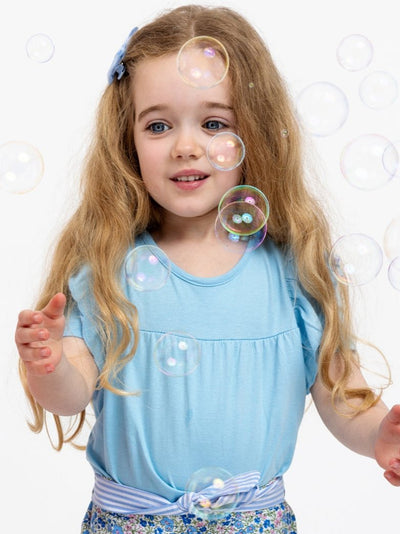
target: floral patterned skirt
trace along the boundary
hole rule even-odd
[[[195,534],[199,533],[210,534],[241,534],[254,533],[277,534],[297,534],[296,519],[288,503],[284,502],[278,506],[256,511],[232,512],[224,518],[216,521],[207,521],[190,514],[172,516],[160,515],[123,515],[105,511],[91,503],[85,516],[82,526],[81,534],[162,534],[166,533],[185,534]]]

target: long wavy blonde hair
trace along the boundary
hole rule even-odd
[[[262,190],[268,198],[272,207],[268,225],[269,239],[294,255],[300,284],[318,303],[326,320],[320,349],[319,372],[324,384],[332,393],[332,402],[358,400],[355,411],[363,411],[374,404],[378,397],[370,388],[353,389],[348,386],[351,371],[357,357],[351,349],[352,333],[348,297],[344,286],[335,289],[327,263],[331,242],[329,226],[318,201],[308,192],[305,179],[301,133],[287,89],[262,39],[256,31],[241,15],[229,9],[188,5],[166,12],[142,28],[131,38],[123,61],[127,70],[126,75],[107,86],[99,104],[94,138],[86,159],[82,180],[82,196],[80,204],[61,234],[55,250],[49,275],[37,304],[38,309],[42,308],[56,292],[64,292],[71,303],[67,280],[86,263],[92,269],[92,291],[98,307],[99,332],[104,340],[107,357],[99,378],[99,386],[119,393],[114,380],[121,368],[134,356],[138,338],[138,318],[135,306],[126,299],[118,284],[119,274],[126,251],[140,233],[160,223],[161,215],[157,206],[150,198],[141,179],[133,134],[135,112],[132,96],[136,65],[145,59],[176,53],[189,38],[204,35],[216,38],[226,46],[230,60],[229,75],[231,80],[233,105],[236,114],[239,133],[246,147],[243,175],[246,183]],[[21,376],[36,419],[30,428],[38,433],[45,425],[45,412],[30,394],[26,386],[25,371],[21,365]],[[58,417],[54,415],[58,431],[58,450],[80,432],[84,419],[83,411],[76,426],[67,436]],[[333,360],[339,364],[340,378],[334,381],[330,372]],[[130,346],[132,331],[135,342]]]

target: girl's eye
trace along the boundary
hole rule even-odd
[[[163,133],[169,129],[169,126],[162,122],[156,122],[149,125],[148,128],[149,131],[154,134],[159,134]]]
[[[206,122],[205,123],[203,127],[209,130],[218,130],[224,128],[226,128],[226,125],[220,121],[216,120],[210,120]]]

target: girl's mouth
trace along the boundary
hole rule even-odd
[[[173,176],[172,181],[179,182],[193,182],[203,180],[209,176],[206,175],[189,175],[185,176],[182,176],[174,177]]]

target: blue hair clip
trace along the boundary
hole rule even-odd
[[[115,55],[111,66],[109,70],[107,75],[109,84],[113,82],[116,74],[119,81],[124,74],[126,69],[124,63],[122,61],[125,55],[128,43],[131,37],[135,34],[139,27],[134,27],[131,31],[121,47]]]

